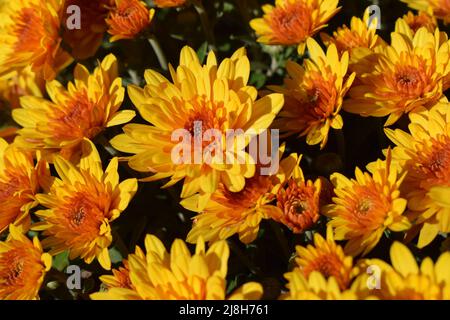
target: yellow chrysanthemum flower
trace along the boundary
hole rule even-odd
[[[333,32],[332,37],[325,33],[320,34],[322,40],[327,47],[333,44],[337,47],[339,54],[343,54],[345,51],[349,51],[350,59],[350,70],[352,64],[357,63],[362,58],[368,55],[375,50],[378,46],[384,47],[386,44],[383,39],[376,34],[377,29],[376,28],[378,23],[377,19],[372,19],[369,26],[369,11],[366,9],[363,19],[356,17],[352,17],[350,23],[350,27],[344,25]]]
[[[443,103],[437,105],[428,111],[424,110],[410,116],[411,123],[409,127],[410,134],[398,129],[394,130],[386,129],[386,135],[398,146],[393,149],[392,155],[394,161],[402,171],[406,172],[406,177],[402,186],[402,193],[408,201],[408,215],[413,222],[420,227],[420,233],[418,245],[421,248],[429,244],[440,232],[450,233],[450,207],[449,203],[450,185],[450,103]]]
[[[126,208],[137,190],[137,179],[127,179],[119,184],[118,165],[118,158],[112,158],[105,172],[103,172],[100,157],[94,145],[86,139],[82,144],[83,154],[78,168],[60,156],[55,159],[55,168],[60,178],[56,178],[48,194],[40,194],[36,196],[40,204],[49,209],[36,211],[36,215],[43,220],[31,226],[33,230],[42,231],[45,238],[42,242],[43,246],[51,249],[50,254],[55,255],[69,249],[69,259],[80,257],[89,265],[96,257],[102,267],[109,270],[111,265],[108,249],[112,241],[112,237],[110,223],[119,217]]]
[[[106,128],[128,122],[134,117],[135,112],[130,110],[118,111],[124,97],[124,90],[121,80],[118,76],[118,67],[116,58],[111,54],[104,59],[91,75],[86,68],[80,64],[76,66],[74,73],[75,81],[68,83],[67,90],[57,81],[47,82],[47,92],[51,100],[32,96],[21,97],[22,108],[13,110],[12,115],[15,121],[24,128],[18,131],[19,135],[16,139],[16,143],[23,148],[43,150],[48,155],[50,160],[54,154],[58,153],[67,159],[75,160],[79,156],[80,144],[84,138],[93,139]]]
[[[145,240],[146,255],[138,247],[135,253],[128,256],[129,282],[131,286],[121,286],[119,278],[113,283],[110,276],[100,278],[110,288],[105,292],[98,292],[91,295],[92,300],[122,300],[126,299],[145,300],[222,300],[226,298],[226,280],[229,249],[226,241],[217,241],[206,250],[204,241],[200,238],[197,243],[195,252],[192,256],[185,243],[179,239],[174,241],[169,252],[167,252],[162,242],[156,237],[148,234]],[[249,299],[253,300],[260,299],[262,295],[262,287],[259,283],[249,282],[236,290],[228,299],[245,300]]]
[[[275,6],[268,4],[261,7],[264,12],[264,17],[254,19],[249,23],[258,36],[258,41],[265,44],[274,45],[299,45],[299,52],[303,53],[305,41],[319,31],[327,26],[326,23],[341,9],[336,6],[338,6],[338,0],[275,0]]]
[[[304,61],[304,67],[288,60],[286,68],[289,75],[284,82],[284,87],[272,86],[270,88],[285,95],[285,105],[273,126],[277,128],[288,135],[298,133],[302,136],[306,136],[307,143],[311,145],[319,144],[322,149],[327,142],[330,128],[339,129],[343,128],[343,120],[340,114],[344,96],[350,88],[355,77],[354,73],[346,77],[349,59],[349,55],[347,51],[340,57],[335,45],[331,44],[325,53],[316,41],[312,39],[307,39],[307,46],[310,58]]]
[[[135,0],[115,0],[115,6],[114,10],[110,11],[108,18],[106,20],[108,27],[108,33],[112,35],[109,41],[113,42],[122,39],[132,39],[149,26],[153,18],[155,11],[154,9],[148,9],[143,1]]]
[[[47,253],[43,253],[41,245],[37,237],[31,241],[16,228],[11,225],[9,237],[6,241],[0,242],[0,300],[34,300],[39,298],[38,293],[43,282],[46,272],[50,270],[52,263],[52,257]]]
[[[16,145],[10,145],[4,140],[0,138],[0,233],[6,230],[11,223],[19,227],[23,230],[28,230],[30,222],[29,210],[37,205],[38,203],[35,197],[42,187],[47,187],[50,182],[50,175],[49,168],[43,160],[38,161],[35,166],[32,153],[19,149]]]
[[[48,80],[54,79],[59,71],[71,63],[72,59],[68,53],[64,51],[61,47],[60,27],[61,23],[59,13],[62,9],[63,2],[60,0],[17,0],[13,1],[9,1],[2,6],[0,14],[0,75],[5,75],[14,71],[19,71],[27,66],[31,66],[34,72],[41,78]]]
[[[428,31],[433,33],[438,26],[437,21],[435,17],[421,10],[418,14],[415,14],[410,11],[402,17],[397,20],[396,25],[396,32],[402,32],[401,29],[402,25],[399,20],[404,20],[414,33],[418,31],[421,27],[425,27]]]
[[[373,64],[361,63],[353,69],[358,73],[358,82],[349,92],[350,98],[344,102],[344,110],[364,116],[384,117],[389,115],[385,125],[390,125],[396,122],[403,114],[415,112],[421,107],[431,107],[441,99],[446,100],[442,92],[450,86],[448,79],[450,72],[449,58],[450,54],[450,48],[446,33],[439,32],[437,28],[434,34],[430,32],[424,27],[419,29],[415,34],[407,24],[405,20],[398,20],[397,25],[397,32],[393,32],[391,45],[384,48],[377,54]]]
[[[322,204],[322,180],[317,178],[314,182],[310,180],[305,180],[302,170],[298,165],[294,170],[291,178],[286,182],[284,187],[280,188],[276,196],[277,205],[281,210],[281,214],[277,216],[272,216],[273,219],[285,225],[294,233],[302,233],[313,227],[320,217],[320,208]]]
[[[287,287],[289,292],[281,296],[282,299],[289,300],[347,300],[370,299],[375,299],[373,297],[360,293],[358,289],[360,286],[357,279],[350,289],[341,290],[335,277],[330,277],[327,279],[324,275],[317,271],[313,271],[307,278],[298,268],[293,271],[284,275],[288,281]]]
[[[27,67],[20,71],[15,71],[7,75],[0,78],[0,99],[6,101],[10,108],[16,108],[20,107],[20,97],[27,95],[31,95],[41,97],[45,84],[43,80],[37,77],[35,73],[31,69],[31,67]]]
[[[356,179],[349,179],[342,174],[336,173],[330,177],[335,187],[336,197],[332,198],[334,203],[325,207],[325,214],[333,219],[327,224],[333,227],[336,240],[348,240],[344,248],[346,253],[355,256],[361,253],[365,255],[376,246],[386,229],[396,232],[404,231],[410,228],[410,223],[407,217],[403,215],[408,201],[400,197],[399,189],[404,177],[398,175],[396,168],[391,163],[391,157],[389,153],[386,161],[378,160],[368,166],[369,172],[363,173],[359,168],[355,168]]]
[[[229,191],[238,192],[244,188],[245,179],[253,176],[255,172],[254,162],[244,150],[249,143],[248,138],[251,133],[259,133],[268,128],[284,103],[283,95],[279,94],[272,94],[256,101],[258,91],[253,87],[247,85],[250,71],[250,64],[244,48],[239,50],[219,65],[213,52],[209,53],[206,64],[202,67],[194,50],[185,46],[181,51],[180,64],[176,71],[170,66],[173,83],[155,71],[149,69],[145,73],[146,85],[144,89],[132,85],[128,87],[129,96],[144,119],[153,125],[131,124],[124,126],[124,133],[111,140],[112,146],[121,151],[136,154],[128,159],[130,167],[141,172],[152,172],[156,174],[144,180],[149,181],[171,178],[165,186],[170,186],[184,179],[181,197],[185,198],[198,192],[213,193],[222,182]],[[214,141],[214,151],[205,156],[211,145]],[[214,132],[213,137],[207,137],[208,133]],[[229,135],[230,129],[234,134]],[[235,154],[238,149],[242,151]],[[174,156],[176,150],[180,151]]]
[[[154,0],[153,2],[157,7],[162,8],[176,7],[184,5],[186,2],[186,0]]]
[[[262,219],[267,219],[274,218],[278,220],[282,214],[281,210],[274,204],[270,204],[274,201],[279,190],[292,174],[296,166],[298,166],[299,159],[296,154],[292,154],[281,161],[278,172],[273,175],[261,175],[257,173],[251,178],[247,179],[244,189],[238,192],[232,192],[226,189],[225,185],[220,184],[216,192],[212,194],[205,207],[201,204],[204,200],[203,196],[198,194],[184,200],[180,203],[187,209],[199,213],[194,218],[194,223],[192,228],[187,237],[187,241],[191,243],[196,243],[200,237],[207,241],[212,242],[219,240],[224,240],[235,234],[239,234],[239,239],[244,243],[249,243],[255,240],[259,230],[259,226]]]
[[[388,265],[383,261],[376,259],[370,259],[369,263],[374,266],[378,266],[380,271],[380,278],[379,289],[370,290],[371,294],[385,300],[450,300],[450,252],[446,252],[440,255],[435,264],[429,256],[422,260],[420,267],[416,259],[407,247],[399,242],[394,242],[391,247],[390,252],[390,257],[392,266]]]
[[[426,12],[433,15],[437,18],[443,20],[446,24],[450,22],[450,0],[400,0],[407,4],[410,8]]]
[[[350,256],[346,256],[341,246],[335,243],[331,227],[327,228],[326,240],[318,233],[314,233],[314,245],[308,245],[307,247],[297,246],[296,249],[296,256],[295,260],[297,269],[307,278],[314,271],[319,272],[326,278],[334,277],[340,289],[344,290],[349,288],[351,281],[357,274],[357,270],[353,265],[353,258]]]

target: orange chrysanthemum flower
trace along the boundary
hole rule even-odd
[[[73,23],[71,16],[75,13],[67,8],[72,6],[76,6],[81,9],[79,18],[81,24],[79,29],[68,28],[69,24],[64,22],[63,27],[63,35],[64,43],[70,47],[71,53],[75,58],[80,60],[88,58],[94,55],[100,46],[107,28],[106,19],[110,10],[114,7],[114,0],[65,0],[64,12],[62,13],[63,19],[62,21]]]
[[[239,234],[239,239],[244,243],[249,243],[255,240],[259,230],[259,226],[262,219],[279,218],[282,214],[280,209],[271,203],[275,200],[278,191],[291,175],[299,160],[297,154],[292,154],[281,161],[278,174],[272,176],[256,174],[251,178],[247,179],[244,189],[239,192],[232,192],[226,189],[221,183],[218,189],[207,202],[205,207],[201,203],[204,201],[201,195],[195,195],[180,202],[186,209],[200,213],[194,217],[194,223],[192,228],[187,237],[188,242],[194,243],[201,237],[208,241],[212,242],[226,239],[235,234]],[[204,207],[204,209],[198,209]]]
[[[21,227],[24,230],[28,230],[30,222],[29,210],[37,205],[38,203],[35,197],[42,187],[48,187],[50,176],[49,169],[45,162],[41,160],[35,165],[32,154],[19,149],[14,144],[10,145],[4,140],[0,138],[0,233],[6,230],[10,224]]]
[[[434,16],[439,19],[443,20],[446,24],[450,22],[450,0],[401,0],[402,2],[407,3],[409,7],[417,10],[424,11]]]
[[[43,246],[51,249],[50,253],[54,255],[69,249],[69,259],[80,257],[89,265],[96,257],[103,268],[110,270],[111,264],[108,248],[112,242],[112,237],[110,223],[120,216],[121,212],[125,210],[137,190],[137,179],[127,179],[119,184],[118,165],[117,157],[111,160],[105,172],[102,169],[100,157],[94,145],[86,139],[83,143],[83,155],[78,168],[60,156],[55,159],[55,168],[60,178],[56,178],[48,194],[38,194],[37,198],[40,204],[49,209],[36,211],[36,215],[43,220],[31,226],[33,230],[43,231],[45,238],[42,242]]]
[[[296,251],[297,255],[295,259],[297,269],[307,278],[314,271],[320,272],[325,278],[335,277],[341,291],[349,288],[352,278],[357,275],[357,270],[353,265],[353,257],[345,255],[342,247],[335,243],[331,227],[328,227],[327,231],[326,240],[318,233],[314,233],[314,245],[308,245],[307,247],[297,246]]]
[[[275,6],[267,4],[262,7],[265,14],[263,18],[253,19],[250,24],[257,34],[259,42],[272,45],[299,45],[299,51],[303,52],[305,41],[322,29],[326,27],[326,23],[341,9],[337,7],[339,0],[275,0]]]
[[[96,300],[220,300],[227,298],[237,300],[258,300],[262,295],[262,286],[255,282],[249,282],[234,291],[230,296],[226,297],[226,281],[229,253],[229,249],[226,241],[217,241],[206,250],[204,241],[200,238],[197,243],[195,252],[192,256],[183,240],[178,239],[173,242],[170,252],[166,251],[163,243],[156,237],[152,235],[147,235],[145,241],[146,255],[138,246],[135,254],[128,255],[129,282],[132,284],[124,283],[125,286],[117,286],[119,283],[117,277],[111,287],[111,277],[101,277],[102,281],[109,287],[106,292],[98,292],[91,295],[91,299]]]
[[[130,110],[118,111],[124,97],[124,90],[121,80],[118,76],[117,59],[111,54],[105,58],[91,75],[83,65],[77,65],[74,72],[75,82],[69,82],[67,91],[57,80],[47,83],[47,92],[50,97],[51,101],[42,98],[31,96],[22,97],[21,102],[22,108],[13,110],[12,114],[15,121],[24,128],[18,131],[19,135],[16,139],[17,144],[23,148],[34,149],[40,149],[50,156],[50,160],[55,153],[59,153],[67,159],[75,159],[79,157],[79,147],[84,138],[93,139],[107,127],[126,123],[134,117],[135,112]]]
[[[0,300],[34,300],[39,298],[38,293],[43,282],[46,272],[50,270],[52,263],[52,258],[48,253],[44,253],[37,237],[31,241],[16,228],[11,225],[9,238],[5,241],[0,243]]]
[[[385,125],[392,125],[404,114],[418,111],[422,106],[429,108],[435,104],[441,99],[447,100],[442,92],[450,86],[449,76],[450,72],[450,44],[445,33],[439,32],[438,28],[433,34],[424,27],[420,28],[415,34],[407,24],[405,20],[398,20],[397,25],[397,32],[393,32],[391,45],[384,48],[377,54],[373,64],[361,63],[353,69],[358,73],[358,82],[349,92],[350,98],[344,102],[344,110],[366,116],[384,117],[389,115]]]
[[[394,131],[386,129],[387,136],[397,145],[392,151],[393,159],[401,171],[406,172],[406,177],[401,189],[408,202],[408,217],[419,227],[420,233],[418,243],[418,247],[422,248],[430,243],[437,236],[439,232],[450,233],[450,206],[449,202],[450,196],[450,103],[443,103],[435,106],[429,111],[424,110],[410,116],[411,122],[409,126],[410,134],[398,129]]]
[[[322,149],[327,142],[330,128],[339,129],[343,128],[343,119],[339,113],[346,93],[350,88],[355,77],[354,72],[346,78],[349,58],[348,51],[339,57],[336,46],[332,43],[325,53],[316,41],[308,38],[307,45],[310,58],[304,61],[304,67],[292,62],[288,61],[286,66],[289,77],[284,80],[284,87],[272,86],[270,88],[285,95],[285,105],[272,126],[278,128],[287,135],[300,133],[300,136],[306,136],[307,143],[311,145],[319,144]]]
[[[0,21],[0,75],[4,75],[14,71],[19,71],[28,66],[31,66],[33,71],[41,78],[48,80],[54,79],[59,71],[71,63],[72,59],[69,54],[60,47],[61,39],[59,34],[60,30],[61,21],[58,13],[62,10],[61,1],[57,0],[18,0],[14,1],[10,1],[2,7],[2,18]]]
[[[291,178],[287,181],[287,185],[279,190],[277,196],[277,205],[281,210],[282,214],[278,217],[272,217],[276,220],[284,224],[294,233],[302,233],[313,227],[320,217],[322,180],[318,179],[314,182],[310,180],[306,181],[300,167],[296,167]]]
[[[400,197],[400,187],[405,175],[399,177],[396,169],[391,163],[391,157],[389,153],[386,161],[378,160],[368,166],[370,174],[362,172],[358,167],[355,171],[356,180],[350,179],[339,173],[332,174],[331,180],[335,186],[336,197],[332,198],[334,203],[325,207],[325,214],[333,219],[327,224],[334,228],[334,232],[336,240],[348,240],[344,248],[346,253],[355,256],[361,253],[365,255],[376,246],[386,229],[397,232],[406,230],[410,228],[410,223],[407,217],[403,215],[408,201]]]
[[[415,14],[410,11],[400,19],[404,20],[414,33],[418,31],[421,27],[425,27],[429,32],[434,32],[438,25],[437,21],[435,17],[425,12],[421,11],[417,14]],[[402,25],[397,22],[396,25],[396,31],[401,32],[400,28]]]
[[[112,35],[110,41],[113,42],[122,39],[132,39],[142,31],[149,26],[153,18],[155,11],[154,9],[149,10],[143,2],[138,0],[115,0],[115,8],[110,13],[106,21],[109,28],[108,33]]]
[[[186,0],[154,0],[153,2],[157,7],[162,8],[176,7],[184,5],[186,2]]]
[[[254,176],[256,159],[252,160],[250,155],[245,149],[250,143],[248,138],[252,134],[259,134],[268,128],[284,103],[283,95],[274,93],[257,100],[257,89],[247,85],[250,73],[250,65],[245,49],[240,49],[218,65],[215,55],[212,51],[208,55],[206,65],[201,65],[196,52],[191,47],[183,47],[180,56],[180,65],[176,70],[170,66],[172,82],[154,70],[146,70],[145,77],[147,84],[144,89],[132,85],[127,88],[131,99],[143,118],[152,125],[128,124],[123,129],[125,133],[117,136],[110,141],[113,147],[121,151],[134,154],[128,158],[130,167],[141,172],[155,173],[144,181],[152,181],[170,178],[165,188],[183,180],[182,198],[188,197],[198,192],[213,193],[221,182],[229,191],[238,192],[244,188],[245,179]]]

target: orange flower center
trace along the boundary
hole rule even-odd
[[[304,41],[312,32],[312,23],[311,8],[306,5],[303,1],[297,1],[294,3],[286,3],[282,6],[274,8],[269,17],[268,22],[275,35],[275,40],[281,44],[290,45],[297,44]]]
[[[49,131],[55,139],[62,141],[78,140],[84,137],[93,138],[104,128],[104,110],[90,101],[85,91],[78,93],[68,101],[66,105],[61,108],[51,110],[49,113],[49,117],[53,120],[49,122],[49,126],[44,128],[40,128],[40,130]]]
[[[385,73],[381,75],[386,86],[390,88],[390,92],[383,89],[385,91],[379,91],[378,94],[387,98],[393,94],[398,98],[398,96],[405,98],[418,98],[431,91],[433,87],[433,81],[429,75],[427,63],[423,58],[402,52],[400,58],[401,64],[396,65],[393,73]]]
[[[307,278],[312,271],[317,271],[324,275],[326,278],[333,277],[337,280],[339,286],[342,290],[346,289],[349,283],[350,279],[350,275],[346,272],[342,272],[344,267],[343,262],[340,257],[333,252],[319,252],[319,255],[314,258],[314,260],[308,262],[307,266],[304,266],[302,270]]]
[[[185,122],[184,127],[190,134],[192,138],[191,141],[192,147],[191,151],[197,145],[203,149],[211,145],[211,144],[215,138],[211,137],[203,140],[205,132],[211,129],[217,130],[219,132],[225,137],[226,133],[226,118],[218,115],[225,113],[223,111],[224,107],[223,103],[213,104],[210,102],[202,101],[202,99],[194,99],[193,103],[194,109],[188,117],[187,121]],[[195,140],[201,141],[201,144],[195,144]]]
[[[389,197],[385,196],[381,185],[377,184],[372,181],[372,182],[366,185],[359,185],[355,184],[352,188],[345,190],[349,195],[345,198],[345,207],[340,215],[349,222],[348,227],[355,235],[365,235],[369,232],[377,229],[383,225],[385,218],[391,207],[391,203]]]
[[[110,218],[109,213],[111,202],[111,197],[108,192],[101,190],[103,188],[99,185],[88,188],[85,186],[78,186],[86,189],[82,191],[76,191],[65,197],[59,206],[55,210],[55,215],[48,220],[55,226],[50,231],[52,235],[69,244],[76,244],[85,245],[93,241],[99,237],[100,227],[105,220]]]
[[[255,176],[251,178],[246,180],[245,188],[239,192],[232,192],[227,189],[221,185],[219,188],[223,197],[218,197],[213,194],[213,199],[218,202],[228,207],[244,208],[246,209],[250,208],[255,207],[259,199],[270,191],[272,184],[271,180],[266,176],[262,176],[255,174]]]
[[[424,144],[422,149],[416,153],[412,161],[413,164],[416,163],[416,168],[412,174],[419,183],[421,188],[428,189],[434,186],[443,185],[450,186],[450,137],[442,135],[436,138],[431,138],[431,145]]]
[[[308,79],[305,79],[306,89],[304,101],[291,100],[287,103],[295,104],[294,108],[300,116],[299,119],[305,126],[313,126],[323,122],[332,116],[335,110],[338,94],[335,85],[336,76],[334,74],[330,74],[326,77],[318,72],[314,71],[310,71]]]
[[[40,254],[33,248],[24,248],[22,243],[16,243],[15,240],[12,244],[14,248],[4,253],[0,254],[0,293],[5,285],[7,290],[12,292],[15,290],[33,286],[36,280],[40,277],[43,267],[40,261]]]

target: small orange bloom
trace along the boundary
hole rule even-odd
[[[112,35],[110,41],[113,42],[122,39],[132,39],[143,30],[150,25],[155,12],[153,9],[149,10],[142,1],[136,0],[115,0],[116,6],[114,10],[110,12],[108,19],[106,20],[108,27],[109,25],[108,33]]]
[[[301,168],[297,167],[294,171],[293,175],[289,180],[286,188],[279,189],[277,196],[277,206],[282,210],[282,215],[277,220],[285,225],[295,233],[301,233],[313,227],[320,217],[320,197],[322,184],[320,179],[318,179],[314,182],[310,180],[305,181]]]

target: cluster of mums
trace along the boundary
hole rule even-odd
[[[70,259],[80,258],[89,265],[96,259],[105,270],[111,270],[111,261],[108,249],[113,241],[111,225],[128,206],[138,188],[138,179],[119,180],[118,165],[123,160],[135,171],[149,174],[141,183],[165,179],[167,189],[175,184],[182,184],[181,205],[193,212],[194,224],[185,242],[197,244],[192,255],[183,240],[175,240],[168,252],[158,237],[149,234],[145,239],[145,250],[137,247],[112,274],[101,276],[105,289],[90,296],[95,299],[260,299],[263,287],[257,282],[247,283],[226,296],[226,281],[229,250],[226,239],[236,234],[246,245],[256,239],[261,219],[272,219],[287,226],[294,234],[312,229],[322,215],[328,218],[326,238],[316,232],[310,245],[296,248],[295,268],[285,274],[287,285],[280,299],[450,299],[450,252],[442,253],[438,259],[425,258],[419,264],[405,244],[421,249],[450,232],[450,106],[443,92],[450,87],[450,43],[446,34],[438,30],[437,19],[450,22],[450,3],[444,0],[402,0],[418,11],[399,18],[389,43],[376,35],[376,28],[368,24],[368,13],[362,19],[355,17],[332,34],[319,33],[322,45],[313,38],[340,9],[337,0],[277,0],[275,6],[263,5],[264,16],[250,21],[259,41],[268,45],[298,45],[299,54],[308,53],[302,64],[286,62],[287,76],[283,86],[269,86],[269,92],[261,92],[249,85],[250,63],[243,48],[219,63],[211,51],[203,65],[193,48],[182,48],[178,67],[169,66],[170,79],[153,70],[145,70],[146,86],[128,85],[127,92],[140,115],[148,124],[129,123],[136,116],[133,110],[119,110],[126,92],[118,73],[118,62],[113,55],[106,56],[92,72],[80,64],[75,67],[72,81],[65,86],[53,78],[73,60],[93,56],[105,32],[111,34],[111,41],[138,36],[147,30],[155,12],[139,0],[92,1],[74,0],[0,0],[0,69],[2,98],[10,103],[13,118],[21,128],[2,130],[0,141],[0,230],[5,240],[0,243],[0,299],[37,299],[53,256],[68,250]],[[285,154],[283,145],[279,148],[280,164],[278,172],[264,176],[259,174],[258,163],[173,164],[171,132],[180,128],[190,129],[195,121],[216,130],[241,129],[245,131],[278,128],[286,135],[297,135],[311,145],[325,146],[330,128],[339,130],[344,126],[340,109],[363,116],[387,117],[384,132],[394,145],[383,152],[384,157],[355,172],[351,178],[338,174],[306,181],[300,166],[301,154]],[[109,127],[123,125],[123,133],[109,141],[113,148],[130,156],[110,159],[103,165],[93,140]],[[379,242],[386,230],[399,234],[390,249],[390,262],[364,258]],[[67,5],[80,5],[84,29],[66,30],[64,24]],[[154,0],[157,6],[201,5],[200,1]],[[408,131],[389,129],[402,116],[409,119]],[[381,269],[379,285],[372,286],[368,267]],[[31,240],[29,230],[38,235]]]

